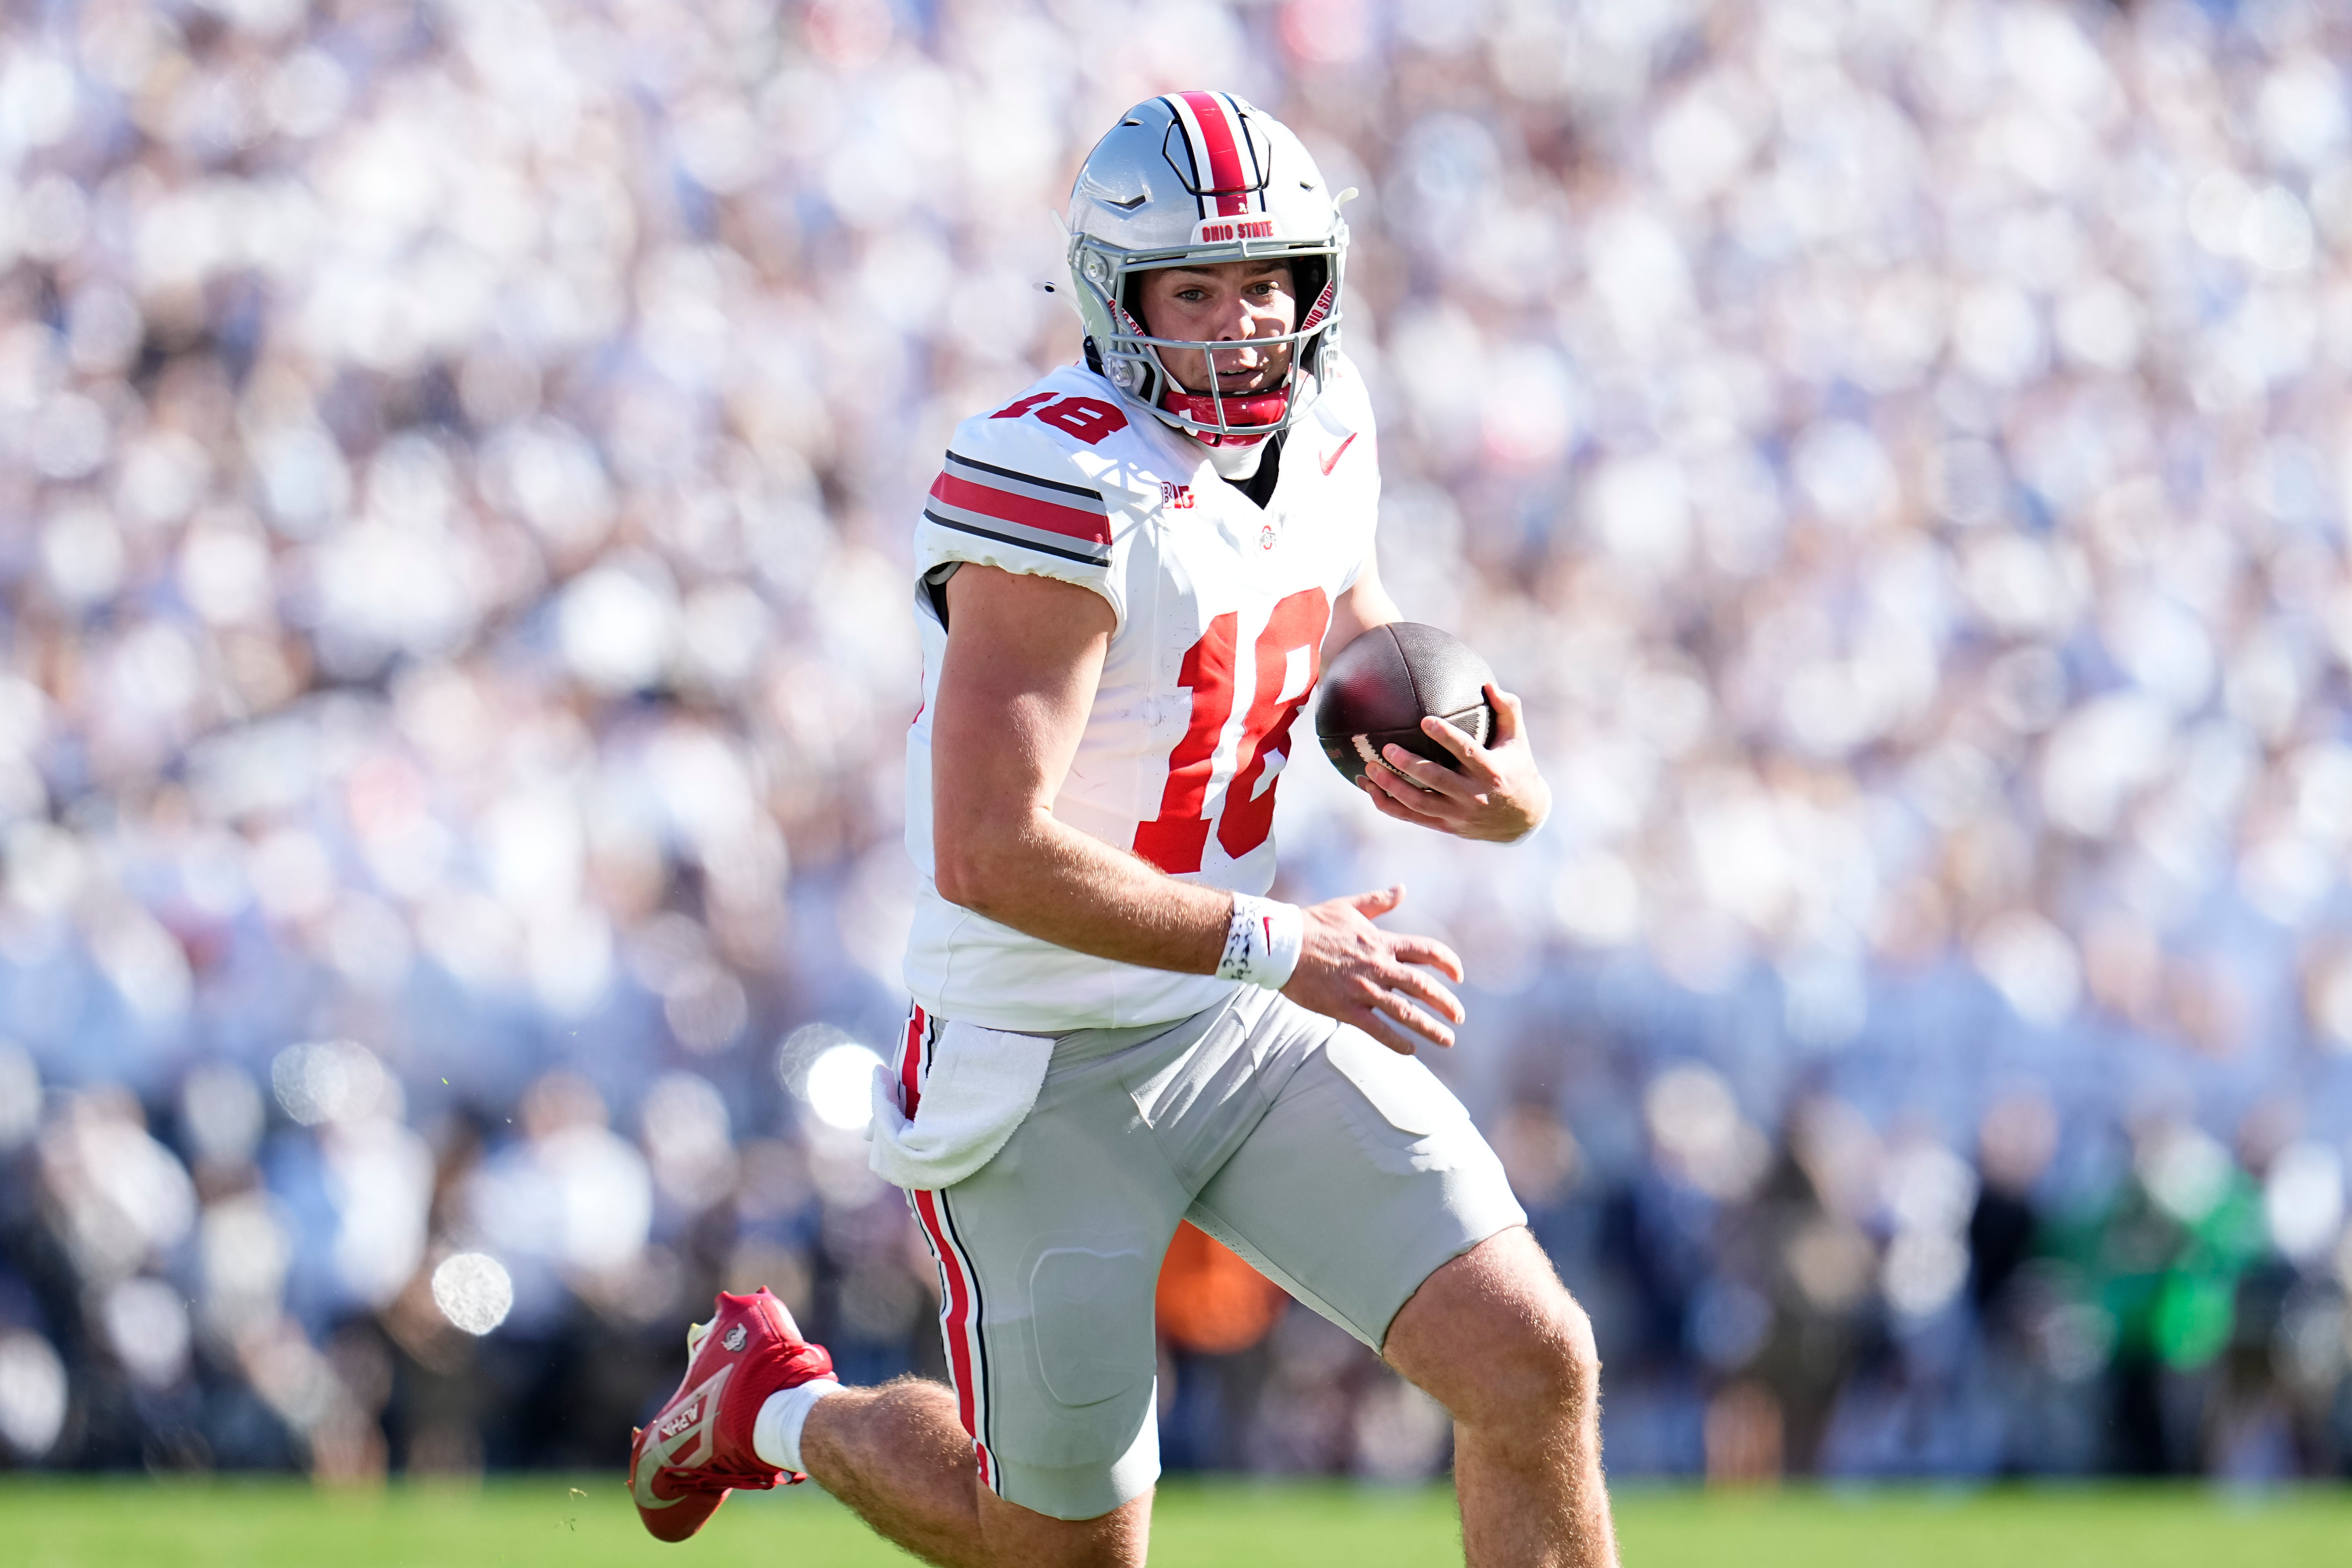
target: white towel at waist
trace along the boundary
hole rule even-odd
[[[873,1119],[868,1129],[870,1169],[893,1184],[914,1191],[947,1188],[979,1171],[1002,1149],[1035,1104],[1053,1055],[1054,1037],[994,1030],[951,1021],[942,1025],[912,1120],[905,1115],[898,1079],[886,1067],[877,1068],[873,1088]]]

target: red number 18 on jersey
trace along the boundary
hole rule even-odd
[[[1274,753],[1288,753],[1290,731],[1319,673],[1319,650],[1328,622],[1329,604],[1319,586],[1279,600],[1255,639],[1253,699],[1242,717],[1234,751],[1241,763],[1223,793],[1223,808],[1213,824],[1221,847],[1236,859],[1263,845],[1271,834],[1276,788],[1257,789]],[[1239,617],[1231,612],[1214,617],[1182,659],[1179,679],[1192,693],[1191,724],[1171,754],[1160,816],[1138,826],[1133,847],[1137,854],[1170,874],[1198,872],[1213,825],[1205,811],[1219,748],[1236,705],[1235,661],[1239,640]],[[1295,694],[1283,693],[1293,656],[1304,651],[1307,679]]]

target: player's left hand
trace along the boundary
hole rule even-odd
[[[1364,787],[1383,815],[1473,840],[1510,843],[1530,835],[1549,812],[1550,795],[1526,738],[1521,700],[1490,682],[1484,689],[1496,719],[1491,744],[1481,748],[1468,734],[1435,716],[1423,718],[1422,728],[1460,760],[1460,772],[1417,756],[1392,743],[1383,748],[1382,760],[1405,776],[1402,779],[1381,770],[1370,770]]]

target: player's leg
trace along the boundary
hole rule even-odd
[[[941,1565],[1061,1563],[1123,1568],[1141,1563],[1158,1467],[1152,1297],[1160,1261],[1191,1195],[1138,1126],[1126,1080],[1180,1055],[1216,1021],[1208,1016],[1166,1030],[1096,1031],[1061,1042],[1031,1111],[989,1163],[963,1180],[908,1198],[940,1272],[942,1333],[954,1387],[908,1378],[878,1388],[838,1388],[824,1351],[803,1340],[788,1311],[769,1294],[719,1298],[718,1317],[690,1334],[688,1377],[634,1443],[630,1483],[648,1531],[669,1542],[695,1533],[731,1489],[773,1486],[781,1471],[807,1470],[890,1540]],[[967,1038],[948,1025],[920,1059],[923,1089],[945,1060],[951,1074]]]
[[[1080,1568],[1142,1563],[1151,1498],[1148,1492],[1098,1519],[1065,1521],[999,1499],[981,1484],[971,1439],[961,1426],[955,1392],[938,1383],[907,1377],[877,1388],[849,1389],[819,1402],[810,1414],[802,1440],[802,1456],[811,1475],[880,1533],[919,1558],[945,1568],[989,1568],[1032,1563]]]
[[[944,1189],[913,1193],[910,1204],[940,1272],[942,1334],[954,1388],[911,1381],[824,1397],[810,1413],[799,1452],[809,1472],[889,1539],[942,1564],[1141,1564],[1158,1469],[1152,1292],[1168,1242],[1191,1197],[1138,1121],[1129,1082],[1186,1052],[1216,1021],[1207,1016],[1170,1028],[1087,1032],[1061,1040],[1034,1107],[1003,1147],[980,1171]],[[954,1077],[959,1026],[946,1025],[924,1067],[924,1089]]]
[[[801,1457],[810,1476],[886,1538],[926,1561],[950,1568],[981,1568],[989,1562],[979,1526],[977,1471],[970,1438],[961,1427],[952,1390],[928,1380],[905,1378],[874,1388],[850,1388],[819,1402],[809,1413],[801,1439]]]
[[[1454,1096],[1418,1060],[1395,1055],[1356,1029],[1330,1026],[1285,1002],[1261,1022],[1254,1048],[1269,1062],[1301,1058],[1262,1120],[1202,1191],[1191,1216],[1298,1297],[1375,1349],[1454,1415],[1466,1554],[1473,1568],[1612,1563],[1615,1556],[1599,1475],[1596,1365],[1585,1321],[1528,1234],[1499,1163]]]
[[[1599,1362],[1589,1322],[1526,1227],[1508,1228],[1436,1269],[1397,1315],[1381,1351],[1391,1365],[1444,1405],[1455,1421],[1455,1477],[1467,1563],[1472,1565],[1601,1565],[1616,1562],[1613,1529],[1600,1462]]]

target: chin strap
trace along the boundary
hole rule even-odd
[[[1219,398],[1204,394],[1192,394],[1171,387],[1162,396],[1162,405],[1178,416],[1204,424],[1223,423],[1229,426],[1276,426],[1282,421],[1290,397],[1287,383],[1282,388],[1267,393]],[[1248,447],[1264,440],[1274,432],[1270,428],[1261,433],[1192,434],[1195,439],[1210,447]]]

